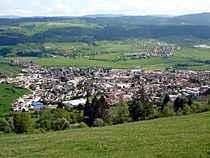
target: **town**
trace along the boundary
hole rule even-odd
[[[32,62],[27,62],[17,60],[9,62],[12,65],[18,65],[23,67],[22,72],[14,77],[10,77],[6,75],[1,75],[0,82],[5,83],[13,83],[17,87],[27,88],[31,92],[18,99],[13,103],[12,108],[15,111],[32,111],[43,108],[57,108],[58,103],[63,103],[63,105],[73,107],[86,103],[86,97],[88,92],[92,96],[98,96],[105,95],[107,103],[111,105],[117,103],[130,101],[136,98],[142,85],[152,101],[157,101],[166,94],[169,94],[170,99],[174,100],[178,97],[183,95],[187,97],[203,94],[209,90],[210,86],[210,71],[199,71],[201,72],[185,70],[170,70],[166,71],[158,70],[149,71],[141,70],[123,70],[99,68],[87,68],[65,67],[61,68],[49,67],[43,67]]]

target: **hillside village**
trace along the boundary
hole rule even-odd
[[[49,67],[43,67],[32,62],[25,62],[16,60],[18,61],[11,61],[10,65],[18,65],[23,67],[22,72],[14,77],[5,76],[1,76],[0,82],[7,83],[14,83],[16,87],[28,88],[31,92],[18,99],[14,102],[12,107],[14,111],[33,111],[42,108],[56,108],[58,104],[62,102],[66,106],[70,106],[72,107],[85,104],[86,100],[85,96],[89,93],[93,96],[104,94],[106,97],[106,101],[108,104],[112,104],[129,101],[137,97],[140,89],[140,85],[144,85],[145,90],[150,97],[150,100],[159,100],[162,95],[169,94],[170,99],[174,100],[179,96],[183,95],[188,96],[195,96],[201,94],[203,94],[209,90],[210,86],[210,71],[202,71],[202,72],[183,70],[174,70],[166,71],[156,70],[152,71],[138,70],[125,70],[94,68],[95,69],[87,68],[65,67],[61,68]]]

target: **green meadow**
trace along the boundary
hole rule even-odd
[[[17,88],[15,88],[13,84],[1,84],[0,82],[0,116],[3,116],[8,114],[12,111],[10,109],[12,106],[11,105],[15,99],[19,98],[20,97],[29,92],[27,89]]]
[[[163,118],[120,125],[110,126],[95,128],[73,129],[64,131],[33,134],[24,134],[20,135],[12,134],[5,135],[5,134],[0,135],[0,157],[73,157],[71,158],[82,157],[90,158],[97,157],[123,157],[127,158],[140,157],[183,157],[188,158],[201,157],[205,158],[210,156],[210,113],[209,111],[204,113],[196,114],[185,116],[167,118]]]

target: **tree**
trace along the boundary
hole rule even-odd
[[[174,102],[174,110],[176,113],[179,109],[183,109],[184,105],[184,101],[183,98],[177,97],[175,101]]]
[[[94,110],[92,106],[93,104],[90,103],[88,98],[87,96],[87,100],[84,108],[84,118],[85,124],[86,122],[89,126],[93,124],[94,118],[94,112],[93,114]],[[98,98],[94,97],[92,103],[97,101],[95,100]]]
[[[124,102],[125,103],[118,104],[114,111],[113,111],[114,113],[112,117],[112,122],[115,124],[124,123],[128,121],[129,117],[129,108],[128,104]]]
[[[30,130],[32,125],[31,117],[30,113],[22,112],[23,113],[18,113],[14,115],[14,119],[12,120],[14,120],[14,124],[15,130],[17,133],[22,133],[26,132]]]
[[[55,110],[53,114],[55,119],[60,118],[64,118],[69,121],[70,121],[70,113],[64,109],[59,108]]]
[[[59,102],[57,108],[60,109],[58,108],[63,109],[64,108],[64,104],[63,106],[62,102]]]
[[[79,123],[83,121],[84,119],[84,115],[82,110],[72,110],[74,111],[70,112],[70,116],[71,122],[75,123]]]
[[[189,96],[187,104],[190,106],[193,104],[191,96],[190,98]]]
[[[107,121],[109,118],[108,119],[109,113],[109,107],[106,102],[104,96],[103,96],[99,99],[96,98],[98,97],[94,97],[91,103],[90,103],[88,99],[87,98],[87,102],[86,102],[84,110],[85,122],[86,123],[90,126],[94,124],[93,123],[96,118],[100,118]]]
[[[142,119],[144,119],[149,118],[149,117],[153,110],[153,106],[149,99],[149,97],[146,93],[144,89],[144,87],[142,84],[140,91],[140,98],[137,100],[140,100],[141,104],[142,102],[143,108],[143,114]]]
[[[166,94],[163,101],[161,109],[161,113],[163,111],[164,107],[170,100],[170,98],[168,94]]]
[[[130,106],[129,108],[130,114],[132,118],[134,121],[138,121],[140,119],[144,119],[144,109],[142,104],[141,101],[134,100]]]

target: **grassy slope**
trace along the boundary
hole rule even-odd
[[[13,88],[13,84],[8,84],[10,85],[4,84],[0,84],[0,115],[4,115],[9,113],[10,111],[11,105],[13,101],[21,96],[22,96],[28,92],[28,90],[19,88]],[[13,93],[12,89],[15,90],[15,93]],[[4,88],[9,88],[8,90]]]
[[[0,146],[0,157],[87,157],[154,157],[210,157],[210,151],[210,112],[199,114],[197,114],[186,116],[158,119],[114,126],[110,126],[102,128],[77,129],[58,132],[51,132],[43,134],[13,135],[15,134],[7,135],[2,135],[0,138],[1,141]]]

